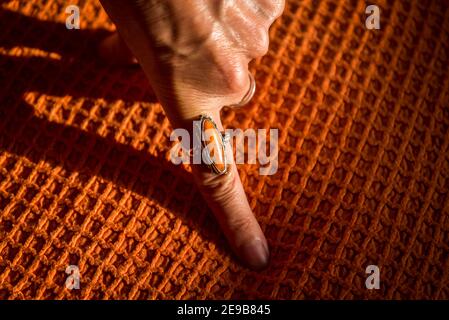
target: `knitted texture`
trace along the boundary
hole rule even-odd
[[[269,269],[256,273],[245,268],[235,259],[219,228],[192,181],[188,168],[171,164],[169,157],[171,127],[139,67],[109,67],[95,57],[95,45],[114,28],[97,1],[70,1],[80,7],[81,30],[65,28],[67,2],[60,0],[14,0],[1,3],[0,18],[0,299],[215,299],[242,298],[287,299],[449,299],[449,1],[373,0],[381,8],[379,31],[365,28],[367,2],[328,0],[317,1],[287,0],[285,12],[270,29],[270,48],[268,54],[250,65],[257,82],[257,93],[247,107],[222,111],[223,123],[227,128],[279,129],[279,170],[272,176],[259,175],[259,165],[239,165],[240,174],[250,203],[272,249]],[[65,269],[70,265],[78,265],[81,278],[80,289],[67,290]],[[368,290],[365,286],[369,264],[380,268],[380,289]]]

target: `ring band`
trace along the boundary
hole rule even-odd
[[[237,104],[231,105],[234,107],[241,107],[247,104],[253,97],[255,93],[256,89],[256,82],[251,72],[248,72],[248,74],[250,82],[250,86],[247,92],[240,102]]]

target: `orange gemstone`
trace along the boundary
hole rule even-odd
[[[205,146],[212,161],[212,165],[218,173],[222,173],[226,170],[224,149],[221,134],[216,128],[214,124],[210,119],[204,118],[203,121],[203,126],[204,136],[206,140],[203,142]]]

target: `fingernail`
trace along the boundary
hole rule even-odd
[[[263,242],[266,253],[266,254],[269,260],[269,258],[270,254],[267,239],[266,241],[266,237]]]
[[[261,269],[265,267],[268,263],[268,248],[260,238],[255,238],[240,246],[240,251],[241,255],[244,260],[251,268],[256,269]]]

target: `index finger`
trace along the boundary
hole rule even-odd
[[[192,165],[192,168],[196,183],[209,207],[213,212],[234,252],[250,267],[254,269],[259,269],[263,268],[268,264],[269,256],[269,251],[267,241],[251,209],[241,182],[235,162],[231,161],[228,165],[228,171],[226,174],[218,175],[212,172],[208,167],[203,164]],[[220,131],[222,131],[222,125],[217,111],[212,117]],[[228,159],[233,159],[232,150],[226,149]]]

